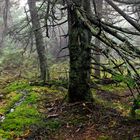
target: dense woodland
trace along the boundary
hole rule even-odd
[[[140,140],[140,45],[140,0],[0,0],[0,140]]]

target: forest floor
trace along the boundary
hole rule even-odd
[[[67,89],[57,84],[49,86],[32,86],[27,80],[3,78],[4,79],[0,79],[0,122],[0,140],[37,140],[140,140],[140,111],[137,110],[136,118],[132,118],[130,115],[131,108],[133,99],[128,89],[123,85],[113,85],[101,86],[100,90],[93,89],[94,103],[82,103],[78,102],[73,104],[67,103]]]
[[[46,104],[46,108],[45,108],[47,116],[48,116],[47,120],[51,123],[53,129],[47,132],[47,136],[46,139],[53,140],[139,140],[140,138],[140,122],[138,113],[137,115],[137,119],[134,119],[130,117],[130,113],[132,102],[131,103],[132,98],[131,94],[129,90],[125,90],[124,87],[120,88],[121,87],[114,87],[114,85],[107,87],[105,87],[105,90],[94,91],[93,95],[95,99],[95,103],[81,103],[69,104],[60,99],[57,99],[54,96],[53,99],[56,99],[51,102]]]

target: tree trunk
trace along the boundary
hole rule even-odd
[[[89,85],[90,83],[90,76],[91,70],[90,72],[91,58],[91,48],[90,50],[91,35],[89,31],[84,27],[83,23],[79,20],[78,19],[74,7],[73,9],[73,5],[69,4],[68,7],[68,13],[69,31],[69,45],[70,61],[70,65],[69,84],[69,90],[68,92],[69,102],[88,101],[92,101],[93,98],[91,92]],[[76,1],[74,0],[73,1],[76,5],[79,4],[83,3],[84,10],[87,12],[89,11],[90,4],[89,0],[84,3],[79,0]]]
[[[9,19],[10,15],[9,17],[10,5],[10,0],[5,0],[4,2],[4,4],[5,2],[4,7],[0,7],[1,10],[2,8],[3,13],[2,14],[4,15],[0,15],[1,16],[3,16],[3,25],[2,26],[4,27],[0,27],[1,29],[0,28],[1,33],[0,38],[0,47],[3,47],[4,39],[7,33],[8,25],[8,21],[10,21],[10,17]]]
[[[94,75],[99,78],[100,78],[101,74],[100,73],[100,65],[96,65],[95,63],[94,67],[95,71],[94,70]],[[100,63],[100,53],[97,52],[99,51],[95,52],[96,53],[94,57],[95,57],[96,62]],[[96,37],[95,40],[95,45],[99,47],[100,49],[100,39],[99,41]]]
[[[41,79],[44,84],[47,81],[45,80],[49,80],[49,71],[47,65],[47,60],[45,52],[45,48],[44,44],[43,37],[40,24],[38,17],[38,15],[36,5],[36,0],[28,0],[29,9],[30,11],[31,19],[33,30],[35,37],[36,43],[36,47],[39,59],[40,71],[41,75]]]
[[[97,12],[96,15],[99,20],[101,20],[102,14],[102,12],[103,0],[95,0],[95,6],[96,10],[95,11]],[[100,73],[100,65],[94,65],[95,70],[94,75],[99,78],[100,78],[101,74]],[[99,63],[100,63],[100,53],[98,53],[98,51],[94,53],[98,54],[94,56],[96,61]],[[99,39],[95,38],[95,45],[99,47],[100,49],[100,44],[101,44]]]

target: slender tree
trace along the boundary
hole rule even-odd
[[[10,21],[11,20],[9,14],[10,16],[10,11],[9,13],[10,9],[10,1],[8,0],[3,0],[5,1],[0,1],[0,14],[2,18],[3,16],[3,19],[0,31],[0,47],[4,46],[3,45],[4,38],[6,35],[8,27],[8,21]]]
[[[36,43],[36,47],[38,55],[40,66],[41,78],[42,82],[46,83],[44,82],[46,82],[46,77],[48,81],[49,79],[49,72],[47,64],[47,60],[45,52],[45,48],[43,40],[43,34],[42,36],[41,26],[39,21],[38,14],[36,6],[36,0],[28,0],[28,3],[31,17],[31,21],[33,30],[35,37]]]
[[[95,12],[96,16],[99,21],[101,20],[102,14],[103,0],[94,0],[96,1],[93,0],[94,6],[95,10],[96,8]],[[99,78],[100,78],[100,65],[96,65],[95,63],[94,68],[95,70],[94,75]],[[95,55],[95,60],[99,63],[100,63],[100,59],[101,55],[100,57],[100,51],[98,54],[98,48]],[[95,45],[99,47],[100,48],[101,43],[99,39],[97,38],[95,38]]]

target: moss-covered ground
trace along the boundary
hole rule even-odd
[[[116,84],[102,85],[97,89],[92,89],[94,99],[94,103],[82,103],[78,102],[73,104],[67,103],[67,67],[65,67],[61,75],[54,72],[51,73],[52,77],[50,84],[43,86],[36,86],[32,84],[27,80],[23,79],[15,79],[11,80],[5,79],[0,79],[0,118],[4,116],[6,118],[0,122],[0,140],[21,140],[25,139],[30,140],[140,140],[140,110],[137,108],[135,119],[130,115],[131,110],[133,101],[133,97],[128,89],[125,85],[121,83],[117,85]],[[52,72],[58,66],[53,65]]]
[[[57,94],[58,98],[60,92],[55,89],[55,87],[50,88],[46,87],[36,86],[30,86],[28,81],[24,80],[18,80],[7,84],[4,85],[6,86],[1,89],[2,98],[1,99],[0,113],[1,117],[4,116],[5,118],[4,120],[0,122],[0,139],[8,139],[13,140],[17,138],[26,138],[31,132],[30,128],[33,126],[39,127],[50,126],[50,128],[54,129],[54,128],[59,126],[56,121],[44,123],[44,117],[43,113],[39,113],[41,112],[41,108],[40,103],[42,106],[43,101],[46,100],[46,101],[52,99],[51,94]],[[45,99],[43,99],[45,94],[48,94],[47,100],[45,95]],[[37,108],[40,106],[40,109]],[[18,101],[22,100],[21,101],[21,102]]]

